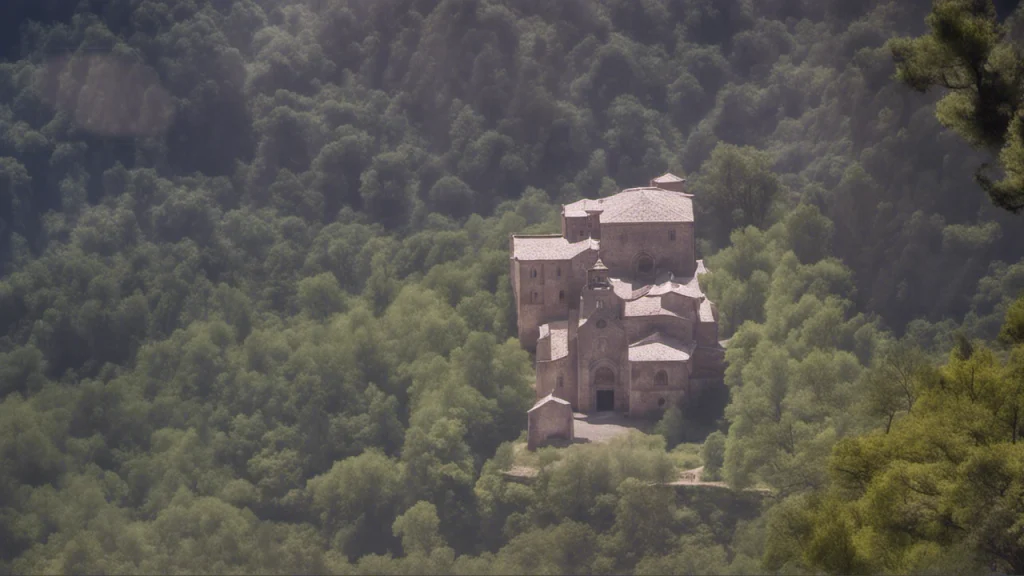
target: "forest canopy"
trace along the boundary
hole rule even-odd
[[[1024,567],[1020,535],[1024,370],[1024,228],[1020,221],[1024,11],[1012,2],[945,0],[146,0],[66,1],[6,0],[0,7],[0,573],[129,573],[548,574],[1020,572]],[[518,343],[508,261],[509,234],[558,232],[560,204],[640,185],[667,171],[684,176],[695,203],[698,248],[728,344],[727,405],[719,414],[691,405],[669,409],[653,434],[631,434],[612,443],[534,452],[532,482],[509,482],[534,394],[531,357]],[[682,490],[662,486],[697,465],[728,489]]]

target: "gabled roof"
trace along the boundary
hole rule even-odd
[[[695,342],[684,343],[676,339],[657,333],[629,346],[628,356],[630,362],[685,362],[689,360],[695,347]]]
[[[527,411],[532,412],[545,405],[553,402],[558,404],[568,406],[572,406],[569,402],[560,398],[556,397],[552,394],[550,394],[536,402],[532,408]]]
[[[571,243],[560,235],[530,236],[521,236],[513,235],[513,259],[524,261],[546,261],[569,260],[588,250],[598,250],[598,244],[596,240],[587,239],[577,242]]]
[[[694,222],[692,196],[693,195],[650,187],[628,189],[609,197],[598,199],[584,199],[564,206],[566,213],[572,211],[602,211],[600,218],[602,224],[627,223],[635,223]]]

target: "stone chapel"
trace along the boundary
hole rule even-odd
[[[718,310],[700,288],[699,277],[706,271],[701,260],[696,260],[693,197],[684,190],[685,180],[670,174],[652,180],[649,187],[631,188],[601,199],[585,199],[563,206],[561,235],[512,235],[510,239],[512,283],[518,315],[518,334],[522,345],[536,355],[536,398],[552,396],[569,403],[574,411],[586,413],[611,411],[638,417],[655,414],[705,386],[722,382],[725,351],[718,339]]]

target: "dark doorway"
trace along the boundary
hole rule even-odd
[[[614,390],[597,390],[597,411],[614,411]]]
[[[640,256],[637,262],[637,274],[643,276],[651,275],[654,271],[654,260],[649,256],[645,254]]]

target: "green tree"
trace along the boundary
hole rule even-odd
[[[997,206],[1016,213],[1024,208],[1024,110],[1020,107],[1024,90],[1024,66],[1020,43],[1008,36],[1008,26],[998,21],[995,5],[991,1],[943,0],[936,2],[927,20],[930,30],[929,34],[913,39],[905,38],[893,41],[891,48],[897,64],[898,78],[912,88],[922,92],[936,86],[947,92],[937,105],[937,115],[940,121],[972,144],[998,154],[1000,166],[1006,175],[995,181],[984,172],[984,165],[975,176]]]

